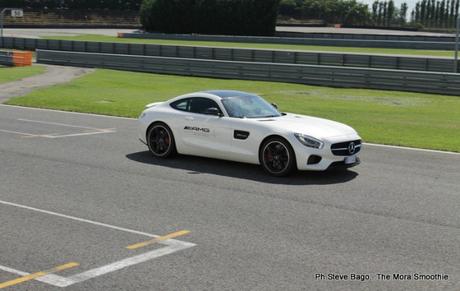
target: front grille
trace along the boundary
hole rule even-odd
[[[350,156],[359,153],[361,149],[362,145],[362,141],[360,140],[354,140],[356,141],[352,141],[337,143],[332,145],[331,148],[332,153],[337,156]],[[354,152],[353,149],[352,142],[354,146]]]

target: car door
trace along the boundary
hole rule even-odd
[[[219,105],[213,99],[202,97],[191,97],[188,112],[184,116],[184,125],[182,131],[182,139],[186,153],[188,154],[218,158],[221,156],[222,148],[222,142],[218,137],[218,127],[222,112]],[[217,112],[211,109],[217,109]]]

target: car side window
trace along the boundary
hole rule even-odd
[[[190,111],[190,99],[183,99],[174,102],[170,104],[171,107],[177,110],[182,111]]]
[[[190,112],[194,113],[203,114],[210,114],[210,110],[208,109],[214,108],[218,109],[219,113],[223,113],[222,112],[218,104],[214,101],[210,99],[200,97],[190,98]]]

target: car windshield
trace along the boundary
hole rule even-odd
[[[248,95],[243,95],[227,97],[223,98],[222,102],[226,110],[230,117],[239,118],[259,118],[276,117],[280,117],[281,115],[277,109],[262,98],[256,95],[246,94]]]

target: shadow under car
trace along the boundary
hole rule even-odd
[[[297,171],[287,177],[273,177],[266,173],[257,165],[248,164],[228,161],[215,159],[192,156],[180,155],[170,159],[160,159],[153,157],[149,151],[143,151],[125,155],[128,159],[141,163],[154,165],[176,169],[186,170],[191,175],[210,174],[250,180],[267,183],[285,185],[323,185],[345,183],[354,179],[358,176],[357,172],[346,169],[334,169],[323,172],[303,171]]]

